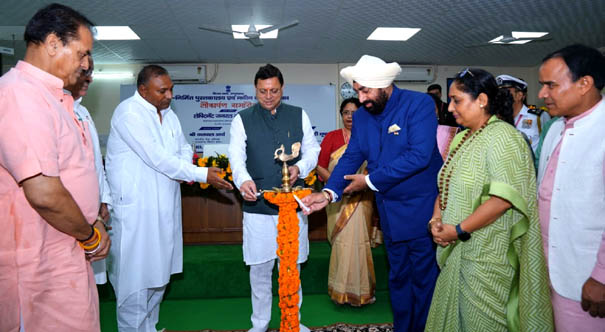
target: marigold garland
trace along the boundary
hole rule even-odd
[[[298,238],[299,230],[299,222],[296,211],[298,205],[293,196],[293,193],[286,193],[264,192],[264,198],[279,207],[278,218],[278,232],[277,241],[278,245],[277,254],[280,260],[278,283],[279,283],[279,305],[281,312],[280,332],[292,331],[299,332],[299,310],[298,306],[299,300],[298,291],[300,287],[300,283],[299,272],[297,268],[297,264],[299,244]],[[311,193],[311,189],[304,189],[294,192],[298,198],[305,197]]]

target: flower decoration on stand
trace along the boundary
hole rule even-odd
[[[219,174],[220,177],[228,181],[233,181],[233,177],[228,157],[226,155],[217,153],[216,156],[211,156],[199,158],[194,162],[200,167],[215,167],[221,169],[221,171]],[[206,183],[200,183],[200,187],[203,189],[206,189],[211,185]]]
[[[278,245],[277,254],[280,260],[278,281],[279,285],[279,305],[281,312],[280,332],[299,332],[299,310],[298,306],[299,300],[298,291],[300,287],[300,278],[297,266],[299,243],[298,239],[299,229],[299,222],[296,211],[298,204],[294,198],[292,192],[264,192],[264,198],[279,207],[278,218],[278,234],[277,241]],[[295,192],[297,198],[303,198],[311,193],[311,189],[302,189]]]
[[[314,185],[317,180],[316,169],[313,169],[304,180],[305,184],[310,187]]]

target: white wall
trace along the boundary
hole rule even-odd
[[[108,134],[111,117],[113,111],[120,101],[120,84],[135,84],[135,78],[130,79],[95,79],[91,86],[88,94],[83,100],[83,104],[89,109],[100,134]],[[283,73],[285,84],[332,84],[336,86],[337,99],[334,103],[334,116],[338,118],[337,109],[342,99],[339,94],[340,86],[344,82],[339,74],[340,69],[351,64],[275,64]],[[262,64],[219,64],[216,77],[212,83],[219,84],[252,84],[255,73]],[[539,87],[538,81],[538,67],[481,67],[495,75],[508,74],[522,78],[528,82],[528,104],[538,104],[537,92]],[[446,79],[453,76],[465,67],[459,66],[437,66],[435,83],[442,85],[445,101],[446,85]],[[95,67],[95,71],[108,72],[120,72],[129,71],[136,75],[143,65],[137,64],[109,65],[100,64]],[[429,84],[397,84],[399,87],[424,92]],[[216,64],[207,64],[207,77],[211,78],[215,73]]]
[[[503,74],[507,74],[524,79],[528,84],[528,91],[527,102],[530,104],[538,104],[537,92],[540,86],[538,82],[538,66],[534,67],[477,67],[488,71],[495,76]],[[467,67],[461,66],[436,66],[436,77],[435,81],[427,84],[411,83],[404,83],[398,82],[396,85],[401,88],[423,92],[426,92],[427,87],[431,84],[441,84],[443,94],[442,98],[445,102],[447,91],[447,78],[452,78],[458,73]],[[347,66],[352,64],[339,64],[339,70]],[[345,82],[342,78],[339,78],[339,85]]]
[[[91,85],[87,96],[83,98],[83,103],[89,110],[100,134],[108,134],[111,116],[115,108],[120,103],[120,84],[135,84],[136,78],[130,79],[95,79]],[[338,66],[334,64],[275,64],[282,72],[285,84],[331,84],[336,85],[338,81]],[[217,75],[212,84],[253,84],[254,77],[259,67],[265,64],[219,64]],[[136,76],[143,65],[104,65],[100,64],[95,66],[95,71],[108,72],[131,72]],[[207,76],[209,80],[214,75],[216,64],[207,64]],[[334,110],[338,106],[334,101]]]

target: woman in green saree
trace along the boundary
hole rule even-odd
[[[333,301],[340,304],[349,304],[353,306],[360,306],[375,302],[375,278],[373,261],[371,249],[374,243],[372,235],[377,233],[372,227],[373,195],[370,190],[349,196],[344,196],[342,200],[327,206],[326,211],[328,220],[327,235],[332,248],[330,262],[328,280],[328,293]],[[353,114],[361,105],[357,98],[350,98],[343,101],[340,108],[340,112],[345,127],[328,133],[322,142],[317,171],[322,180],[326,181],[346,149],[351,132]],[[362,172],[366,169],[364,164],[358,172]]]
[[[436,285],[425,331],[491,331],[554,331],[547,274],[541,240],[536,203],[536,180],[531,153],[521,134],[512,126],[512,101],[507,91],[500,91],[493,76],[482,69],[466,69],[458,74],[451,86],[449,111],[453,113],[458,123],[467,128],[456,136],[450,146],[450,152],[438,176],[439,193],[429,227],[435,242],[441,246],[436,253],[441,272]]]

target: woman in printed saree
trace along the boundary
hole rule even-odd
[[[536,181],[531,151],[521,135],[512,125],[512,101],[509,92],[499,90],[493,75],[481,69],[466,69],[458,74],[451,86],[449,111],[453,113],[458,123],[467,128],[456,136],[450,146],[450,152],[438,176],[439,195],[435,203],[434,214],[428,225],[435,242],[440,245],[437,252],[437,259],[441,269],[436,286],[425,331],[491,331],[554,331],[547,275],[536,206]]]
[[[373,195],[369,190],[350,196],[345,196],[340,202],[328,205],[326,211],[328,218],[328,239],[332,246],[330,261],[328,281],[328,293],[333,301],[340,304],[349,304],[353,306],[360,306],[375,302],[375,276],[371,249],[373,245],[372,234],[377,232],[372,227],[372,210]],[[327,181],[331,173],[346,149],[351,133],[353,114],[361,105],[357,98],[350,98],[343,101],[340,108],[344,128],[329,132],[323,140],[317,168],[317,172],[323,181]],[[362,172],[366,169],[364,164],[358,172]]]

